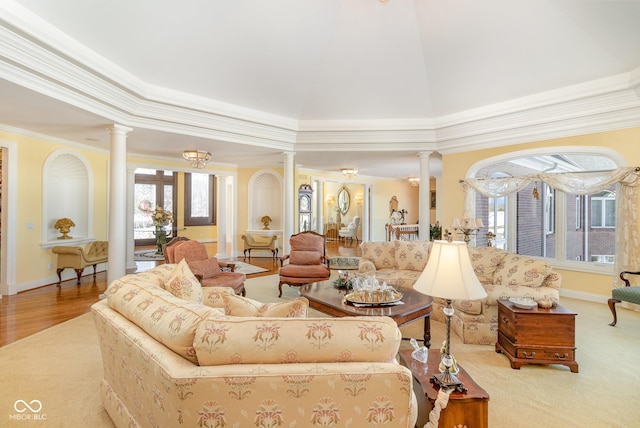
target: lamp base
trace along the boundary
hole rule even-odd
[[[432,382],[441,388],[445,390],[454,389],[460,392],[467,392],[467,390],[464,386],[462,382],[453,374],[447,370],[446,371],[435,375],[431,378]]]

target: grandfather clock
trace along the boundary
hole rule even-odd
[[[312,187],[308,184],[303,184],[299,187],[298,194],[298,202],[299,222],[298,224],[299,228],[299,232],[311,230],[311,225],[312,203],[311,196],[312,198]]]

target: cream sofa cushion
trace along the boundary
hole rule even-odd
[[[495,271],[503,260],[507,253],[503,250],[498,249],[493,247],[481,249],[469,246],[468,249],[469,254],[472,265],[478,279],[483,284],[493,284]]]
[[[552,267],[543,261],[529,257],[510,253],[505,255],[502,261],[498,266],[494,274],[493,284],[500,285],[513,285],[530,287],[535,288],[540,287],[545,279],[552,272]]]
[[[406,241],[396,240],[395,243],[395,255],[396,269],[416,271],[422,272],[426,266],[429,254],[432,244],[430,241]]]
[[[210,317],[200,324],[197,330],[194,343],[199,365],[309,363],[330,362],[357,362],[376,361],[393,362],[399,347],[402,337],[394,320],[384,317],[302,318]]]
[[[164,285],[165,289],[172,293],[174,296],[190,302],[202,303],[203,299],[202,291],[202,287],[199,281],[191,271],[185,259],[182,259],[176,266]]]
[[[386,241],[384,242],[364,242],[361,244],[362,252],[362,259],[365,260],[370,261],[374,264],[376,269],[393,269],[396,267],[395,254],[395,241]]]
[[[222,297],[224,302],[224,309],[226,314],[231,316],[248,317],[275,317],[298,318],[306,318],[309,306],[309,302],[305,297],[300,297],[292,300],[274,303],[262,303],[239,295],[225,293]]]
[[[186,302],[163,289],[139,283],[116,280],[106,290],[107,300],[110,307],[140,327],[156,340],[183,357],[194,363],[198,363],[193,343],[197,328],[203,320],[225,315],[223,310],[211,308],[195,303]]]

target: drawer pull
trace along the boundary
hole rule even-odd
[[[562,356],[561,356],[557,353],[555,353],[555,357],[559,360],[566,360],[568,357],[568,353],[566,353]]]
[[[502,320],[504,324],[508,324],[509,320],[508,318],[504,317],[502,317]]]
[[[523,354],[524,358],[529,359],[531,359],[535,357],[535,352],[531,352],[531,353],[529,356],[526,351],[523,351]]]

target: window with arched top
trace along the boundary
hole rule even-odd
[[[43,168],[42,221],[42,247],[47,248],[59,245],[81,244],[94,240],[93,233],[93,173],[89,163],[80,153],[70,149],[61,149],[51,153],[45,161]],[[74,224],[68,234],[69,239],[62,239],[62,234],[55,227],[57,221],[63,218],[69,218]]]
[[[479,161],[470,169],[466,183],[475,190],[473,199],[474,207],[468,206],[471,201],[467,199],[467,209],[474,208],[476,217],[480,217],[489,227],[488,231],[501,236],[495,240],[497,246],[515,253],[554,259],[554,264],[567,266],[574,262],[587,262],[595,266],[599,264],[611,264],[615,260],[616,184],[607,184],[608,177],[613,176],[625,165],[624,159],[617,153],[607,148],[562,148],[558,147],[515,152]],[[476,245],[485,245],[488,241],[482,232],[476,237]]]

